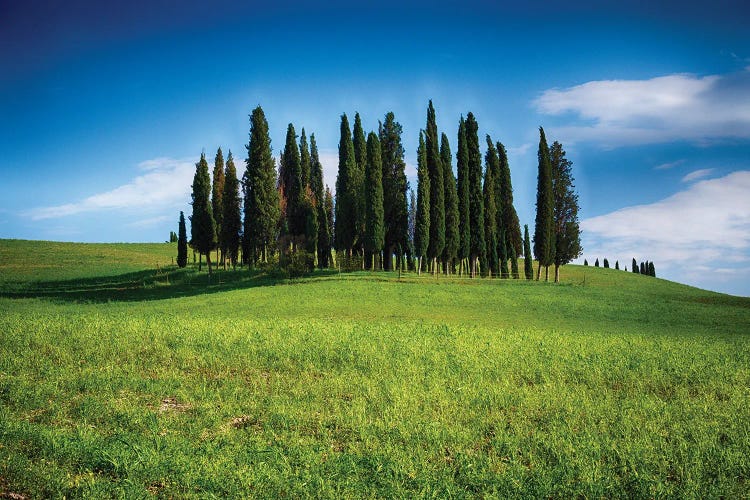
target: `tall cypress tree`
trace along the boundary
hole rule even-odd
[[[363,248],[364,238],[365,216],[365,195],[364,191],[366,152],[366,140],[359,113],[355,111],[355,117],[352,134],[355,162],[356,167],[354,170],[355,175],[352,178],[354,182],[353,194],[355,199],[356,214],[355,223],[355,245],[359,248]]]
[[[632,259],[631,268],[632,272],[638,274],[639,272],[639,270],[637,262],[635,258]]]
[[[498,235],[496,231],[497,225],[497,207],[495,201],[495,189],[492,162],[497,160],[491,140],[489,144],[492,150],[488,149],[485,159],[485,172],[483,188],[484,216],[484,231],[486,246],[486,260],[482,260],[482,265],[486,270],[488,275],[498,275],[499,272],[498,265],[499,258],[498,253],[498,240],[502,241],[503,233]],[[506,276],[502,276],[507,278],[507,266],[506,269]]]
[[[242,240],[243,262],[254,265],[258,260],[267,261],[269,250],[276,239],[276,232],[281,210],[277,183],[275,162],[271,152],[271,142],[268,130],[268,124],[262,109],[259,105],[252,112],[248,149],[248,157],[246,161],[246,169],[242,178],[243,200],[243,236]]]
[[[329,267],[330,249],[330,243],[331,237],[327,222],[328,218],[323,183],[323,171],[314,134],[311,134],[310,139],[311,167],[310,180],[310,184],[316,203],[318,224],[317,249],[318,265],[321,269]]]
[[[339,162],[336,186],[335,223],[335,240],[336,250],[347,251],[350,256],[355,243],[357,215],[357,169],[351,132],[346,114],[341,115],[339,151]]]
[[[648,274],[653,277],[656,277],[655,268],[653,262],[649,262],[648,265]]]
[[[286,141],[282,159],[282,169],[285,175],[283,187],[283,191],[286,197],[287,222],[289,231],[293,241],[298,239],[305,234],[306,212],[304,205],[304,187],[302,183],[302,168],[300,151],[297,144],[294,126],[290,123],[287,128]]]
[[[458,258],[463,261],[469,258],[470,254],[471,237],[469,209],[469,186],[468,161],[468,148],[467,144],[465,120],[462,115],[459,124],[457,143],[457,188],[458,210],[459,243]]]
[[[502,208],[502,201],[500,198],[500,167],[496,149],[490,136],[486,135],[487,150],[485,156],[485,169],[491,173],[491,178],[492,188],[490,192],[485,194],[484,203],[486,224],[485,225],[485,237],[488,243],[488,256],[491,252],[495,257],[495,261],[491,263],[493,273],[499,273],[502,278],[508,278],[507,265],[507,247],[505,243],[505,229],[503,225]],[[495,243],[491,250],[489,245],[490,236],[488,224],[492,224],[492,230]],[[485,174],[485,191],[487,191],[487,174]],[[488,212],[494,213],[493,217],[488,217]],[[492,207],[489,206],[491,196]]]
[[[225,255],[224,247],[221,243],[221,231],[223,220],[223,202],[222,202],[225,179],[224,172],[224,160],[221,148],[219,147],[216,154],[213,172],[212,191],[212,207],[218,241],[217,250],[217,255],[221,250],[221,261],[223,262]]]
[[[445,246],[445,212],[443,170],[439,148],[439,142],[434,108],[431,99],[428,106],[425,136],[425,147],[427,167],[430,180],[430,235],[427,255],[433,262],[433,273],[437,274],[437,259],[442,257],[443,250]]]
[[[382,168],[380,144],[377,136],[374,132],[370,132],[367,139],[367,151],[365,167],[365,202],[366,213],[364,242],[366,254],[372,258],[372,269],[375,270],[375,256],[382,252],[384,241],[384,224],[382,174]]]
[[[187,263],[188,250],[187,246],[186,225],[184,215],[182,211],[180,211],[178,231],[177,249],[178,249],[177,259],[177,263],[178,267],[182,268],[186,267]]]
[[[409,189],[408,220],[408,244],[406,249],[407,257],[410,263],[415,254],[415,232],[416,224],[417,204],[415,191],[413,189]]]
[[[417,268],[418,275],[421,271],[423,257],[426,256],[429,242],[430,230],[430,180],[427,165],[425,140],[423,131],[420,131],[418,151],[418,166],[417,170],[418,176],[417,199],[417,204],[414,237],[414,247],[415,255],[418,259]]]
[[[515,249],[511,244],[508,253],[511,265],[511,274],[514,279],[520,279],[519,272],[518,261],[518,257],[515,251]],[[505,240],[507,241],[508,239],[506,234]]]
[[[528,281],[533,279],[533,267],[531,246],[528,228],[528,225],[524,225],[524,267],[525,277]]]
[[[499,210],[502,215],[502,225],[505,229],[506,233],[506,246],[509,250],[512,245],[516,255],[520,255],[522,251],[522,240],[519,219],[513,201],[513,192],[510,169],[506,149],[502,143],[497,142],[496,147],[498,155],[499,171],[499,181],[496,186],[499,190],[499,199],[498,197]]]
[[[222,198],[222,204],[223,222],[221,228],[221,235],[220,239],[223,252],[230,260],[233,267],[236,266],[240,241],[240,234],[242,227],[242,223],[240,211],[239,183],[231,149],[227,159],[224,176],[225,180]]]
[[[302,191],[304,191],[305,187],[311,184],[311,156],[307,140],[305,129],[302,127],[299,146],[300,154],[300,170]]]
[[[213,212],[210,200],[211,184],[205,153],[202,153],[199,161],[196,165],[196,170],[192,186],[192,200],[193,212],[191,218],[191,239],[193,247],[201,254],[205,254],[209,275],[211,275],[211,269],[210,252],[215,248],[217,240],[215,222],[213,216]]]
[[[470,243],[469,250],[472,263],[472,277],[476,276],[478,263],[485,258],[486,250],[484,227],[484,209],[482,189],[482,165],[478,136],[478,125],[473,114],[469,111],[465,124],[466,134],[469,193],[469,209]]]
[[[555,141],[550,149],[550,158],[552,171],[554,204],[554,221],[555,243],[554,248],[555,282],[559,282],[559,271],[560,267],[570,262],[582,254],[578,216],[578,196],[575,191],[574,180],[572,173],[572,162],[565,157],[565,152],[559,142]],[[609,262],[605,258],[604,263],[605,268],[609,268]]]
[[[444,132],[441,136],[441,145],[440,150],[441,162],[443,166],[443,172],[445,212],[445,245],[443,253],[443,259],[446,263],[446,270],[451,273],[451,268],[458,254],[460,243],[458,198],[456,180],[452,168],[452,157],[447,135]]]
[[[400,250],[400,253],[406,252],[409,246],[409,226],[407,200],[407,193],[409,186],[405,172],[404,150],[401,139],[402,129],[401,125],[395,121],[394,113],[390,112],[385,115],[385,120],[380,130],[380,142],[381,146],[384,217],[384,228],[385,268],[389,271],[391,264],[391,255]],[[399,255],[399,259],[403,256]]]
[[[554,197],[552,187],[552,171],[549,150],[543,128],[539,127],[540,139],[538,151],[538,176],[536,210],[536,218],[534,242],[534,254],[539,264],[537,275],[537,280],[539,280],[542,265],[547,269],[545,280],[548,280],[548,267],[553,263],[555,254],[554,247]]]
[[[326,221],[327,229],[329,237],[328,244],[324,249],[326,253],[326,261],[330,262],[330,256],[334,230],[334,210],[333,197],[330,189],[326,184],[325,199],[325,206],[327,219]]]

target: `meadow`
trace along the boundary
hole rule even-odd
[[[565,265],[560,284],[507,280],[469,279],[362,272],[341,274],[329,270],[291,281],[278,274],[242,270],[217,272],[211,282],[191,265],[181,271],[172,265],[176,244],[78,244],[0,240],[0,497],[13,493],[30,498],[155,496],[179,498],[233,497],[344,498],[420,497],[439,498],[609,497],[748,498],[750,491],[750,301],[622,271]]]

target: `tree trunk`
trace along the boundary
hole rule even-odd
[[[545,266],[545,282],[548,282],[549,266],[547,266],[549,265]]]
[[[540,280],[540,276],[542,265],[540,261],[539,260],[538,265],[537,272],[536,281],[539,281]]]
[[[418,277],[421,273],[421,257],[418,257],[417,260],[417,271]]]
[[[559,265],[555,264],[554,282],[557,283],[559,283]]]
[[[202,269],[202,254],[200,253],[198,254],[199,260],[198,258],[199,264],[199,273]]]

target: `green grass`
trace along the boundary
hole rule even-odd
[[[666,281],[613,270],[565,266],[560,285],[510,280],[463,280],[382,273],[320,273],[292,282],[278,275],[238,271],[217,272],[211,283],[194,269],[178,270],[170,265],[175,245],[88,245],[0,240],[0,494],[14,492],[33,497],[314,497],[716,497],[750,497],[750,300],[708,292]]]

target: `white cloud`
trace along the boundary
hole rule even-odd
[[[555,129],[555,134],[567,142],[588,141],[599,142],[604,148],[635,144],[650,144],[684,140],[702,143],[723,139],[750,139],[750,71],[746,70],[734,74],[699,76],[688,74],[675,74],[644,80],[611,80],[593,81],[569,88],[545,90],[533,103],[540,113],[552,115],[573,114],[579,118],[572,124]]]
[[[128,227],[141,228],[149,228],[156,227],[167,222],[174,222],[175,218],[176,217],[164,215],[162,216],[152,217],[135,221],[127,224]]]
[[[708,176],[716,169],[710,168],[702,169],[696,170],[685,175],[681,180],[684,183],[691,182]]]
[[[665,170],[673,168],[682,164],[686,161],[682,159],[680,160],[674,161],[661,164],[654,167],[655,170]]]
[[[158,158],[143,162],[138,166],[140,170],[145,172],[128,183],[107,191],[90,196],[80,201],[56,206],[36,207],[22,214],[34,220],[40,220],[58,218],[85,213],[116,209],[131,209],[141,212],[189,202],[192,179],[195,169],[194,162],[187,160],[177,160],[169,158]]]
[[[715,273],[719,269],[737,269],[735,276],[741,276],[750,264],[750,170],[734,172],[721,178],[700,181],[665,199],[652,204],[624,208],[611,213],[583,220],[581,226],[584,233],[584,250],[589,259],[596,256],[619,260],[621,264],[629,264],[632,258],[653,261],[666,277],[700,286],[708,282],[705,273],[695,273],[701,266]]]

